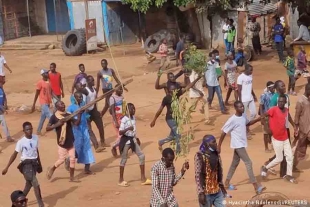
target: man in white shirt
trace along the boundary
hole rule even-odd
[[[193,87],[189,89],[189,96],[191,100],[191,104],[196,104],[195,109],[197,106],[199,101],[202,105],[201,112],[202,113],[204,114],[205,122],[206,124],[210,123],[209,116],[209,111],[208,102],[206,98],[205,99],[205,94],[203,88],[203,78],[196,82],[196,83]],[[198,77],[199,76],[193,69],[189,78],[190,80],[190,82],[194,82]]]
[[[297,21],[297,23],[299,27],[299,33],[297,38],[293,40],[296,41],[310,41],[310,36],[308,28],[307,28],[303,22],[299,21]]]
[[[102,152],[105,148],[107,146],[109,146],[105,144],[105,139],[104,128],[102,118],[99,111],[97,109],[97,104],[94,104],[87,109],[87,111],[90,116],[88,121],[88,125],[91,142],[92,142],[95,149],[96,153]],[[85,88],[86,100],[86,104],[90,103],[91,102],[96,99],[97,95],[94,85],[95,85],[93,76],[88,75],[90,76],[87,76],[87,85]],[[93,131],[91,125],[92,120],[95,123],[99,132],[100,138],[100,146],[98,143],[96,136]]]
[[[253,79],[252,75],[253,71],[253,67],[251,65],[247,64],[245,67],[245,71],[240,75],[239,76],[237,80],[238,90],[238,94],[239,102],[240,100],[243,104],[245,109],[244,112],[245,117],[248,109],[250,113],[249,121],[253,120],[256,116],[256,108],[255,103],[257,100],[256,96],[253,90]]]
[[[15,150],[12,155],[6,167],[2,172],[2,176],[3,175],[7,174],[8,170],[11,165],[15,160],[18,154],[21,153],[21,162],[18,167],[18,168],[23,175],[26,181],[26,184],[23,192],[26,197],[33,186],[34,191],[39,207],[45,207],[42,199],[40,187],[36,176],[36,172],[41,173],[42,171],[42,167],[39,154],[38,145],[38,136],[33,134],[32,135],[33,129],[31,122],[23,122],[23,130],[25,135],[17,142]]]
[[[208,98],[209,108],[211,108],[211,106],[214,96],[215,92],[217,94],[221,111],[223,114],[227,114],[227,110],[224,105],[221,88],[219,83],[218,78],[216,71],[216,66],[217,62],[215,60],[215,53],[214,51],[210,53],[209,54],[210,59],[207,63],[207,69],[205,73],[205,78],[208,90]]]
[[[235,101],[234,106],[236,113],[228,119],[228,121],[224,124],[218,146],[218,153],[222,152],[221,151],[221,146],[227,133],[231,133],[231,141],[230,146],[234,151],[233,160],[231,165],[225,182],[225,186],[230,190],[236,190],[236,187],[230,183],[231,180],[238,166],[241,159],[245,164],[250,181],[252,183],[257,194],[259,194],[266,189],[258,183],[254,175],[252,166],[252,162],[248,155],[246,150],[247,144],[246,127],[254,124],[260,121],[261,119],[260,117],[251,121],[250,121],[243,115],[245,107],[241,101]]]
[[[225,22],[222,28],[223,38],[224,36],[225,50],[225,54],[228,55],[229,51],[229,44],[227,39],[228,35],[227,33],[228,33],[230,22],[229,18],[227,17],[225,20]]]
[[[3,66],[7,69],[8,69],[11,74],[12,72],[12,71],[9,66],[8,66],[6,61],[4,57],[1,53],[0,51],[0,80],[4,85],[5,81],[5,72]]]
[[[124,179],[123,174],[124,176],[124,170],[127,160],[128,152],[130,148],[133,152],[135,152],[139,159],[140,164],[141,178],[141,184],[144,185],[150,185],[152,184],[151,180],[147,179],[145,175],[145,156],[141,149],[139,145],[139,139],[136,138],[136,128],[135,111],[135,107],[132,103],[128,103],[126,109],[127,113],[128,114],[121,119],[121,123],[119,129],[119,134],[122,136],[120,141],[119,148],[121,154],[120,169],[120,176],[118,185],[122,187],[128,187],[129,185]]]

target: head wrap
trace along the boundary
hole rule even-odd
[[[208,150],[208,154],[207,158],[209,161],[210,166],[212,171],[215,171],[217,169],[217,165],[219,160],[219,157],[217,151],[213,150],[215,151]],[[204,137],[202,143],[199,148],[201,153],[206,155],[208,147],[207,144],[217,139],[212,135],[207,135],[205,136]]]
[[[203,140],[199,148],[200,152],[203,152],[201,153],[205,154],[207,150],[206,144],[211,142],[216,139],[215,138],[213,135],[206,135],[203,139]]]

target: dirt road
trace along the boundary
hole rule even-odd
[[[130,155],[125,172],[125,179],[132,185],[127,188],[117,187],[120,160],[112,158],[109,147],[106,152],[95,154],[96,162],[91,168],[97,175],[83,176],[83,165],[77,165],[76,176],[80,177],[81,183],[68,183],[68,174],[62,165],[56,172],[51,182],[45,180],[45,171],[38,177],[45,203],[50,207],[65,207],[69,206],[83,207],[87,206],[98,207],[127,207],[131,206],[142,207],[149,206],[151,186],[140,186],[138,160],[135,155]],[[117,66],[123,79],[133,77],[134,81],[128,86],[129,92],[124,94],[127,102],[133,102],[136,106],[138,136],[142,142],[142,147],[146,157],[146,165],[147,175],[150,176],[150,168],[161,156],[157,148],[157,140],[166,137],[169,132],[165,122],[164,115],[159,118],[155,127],[151,129],[149,125],[164,96],[164,91],[158,91],[154,89],[154,83],[156,76],[156,69],[155,65],[147,66],[145,57],[138,47],[125,47],[126,53],[124,57],[122,48],[113,48],[116,59]],[[8,98],[8,106],[13,109],[24,104],[30,106],[33,100],[36,82],[40,79],[40,69],[49,67],[50,62],[56,62],[58,71],[62,74],[65,85],[65,104],[69,103],[69,90],[72,85],[73,78],[78,71],[78,64],[84,63],[88,74],[95,75],[100,68],[100,60],[104,58],[108,59],[110,67],[115,68],[108,52],[92,55],[87,55],[80,57],[65,57],[60,50],[51,51],[2,51],[14,74],[7,74],[7,81],[5,88]],[[194,177],[193,158],[203,135],[212,134],[218,137],[222,126],[229,116],[219,113],[217,97],[213,105],[215,109],[211,110],[212,125],[204,125],[201,114],[195,113],[192,120],[195,131],[195,139],[190,145],[191,151],[188,157],[190,161],[190,169],[176,187],[174,192],[181,206],[198,206]],[[285,182],[277,176],[270,176],[268,181],[263,183],[269,191],[275,191],[284,193],[292,199],[310,199],[309,189],[310,179],[307,175],[310,171],[310,162],[307,156],[307,160],[300,163],[300,168],[306,171],[297,175],[300,184],[296,185]],[[253,62],[254,70],[254,87],[257,97],[261,94],[268,80],[274,81],[281,79],[287,82],[286,72],[282,65],[277,62],[272,53],[269,53],[258,61]],[[6,176],[0,176],[0,207],[10,206],[9,194],[14,190],[24,188],[24,179],[16,168],[18,161],[17,159]],[[254,172],[258,175],[261,166],[265,160],[274,155],[264,153],[261,125],[257,124],[252,129],[256,133],[249,143],[248,152],[253,162]],[[231,183],[238,185],[238,190],[230,193],[233,198],[226,201],[244,201],[250,199],[254,194],[254,190],[248,179],[244,165],[242,161]],[[57,152],[56,135],[52,131],[40,137],[40,145],[41,157],[44,169],[53,164],[57,158]],[[22,136],[21,128],[23,121],[29,121],[33,123],[35,130],[39,121],[39,112],[26,115],[11,111],[6,117],[11,134],[17,139]],[[0,146],[4,149],[0,156],[0,167],[2,171],[14,149],[15,144],[9,144],[0,139]],[[226,176],[232,157],[232,151],[229,147],[229,135],[225,140],[222,152],[222,157],[224,168],[224,176]],[[111,125],[111,118],[108,113],[104,118],[107,143],[112,143],[115,139],[115,132]],[[303,92],[303,87],[305,80],[297,81],[297,88],[300,96]],[[33,190],[29,194],[30,206],[36,206]],[[297,97],[291,97],[291,113],[294,114],[294,108]],[[184,159],[176,161],[176,170],[179,171]],[[239,203],[234,206],[246,206]],[[165,74],[160,81],[165,81]],[[104,105],[100,102],[99,109]],[[223,97],[227,92],[223,90]],[[230,108],[231,115],[234,108]],[[96,128],[94,133],[98,134]]]

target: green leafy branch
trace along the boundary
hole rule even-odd
[[[184,66],[187,71],[191,71],[194,70],[198,75],[202,75],[205,72],[206,68],[206,56],[202,51],[198,50],[197,50],[196,46],[193,45],[189,47],[189,48],[185,55],[185,64]]]

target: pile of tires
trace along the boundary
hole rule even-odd
[[[85,53],[86,53],[86,36],[85,29],[75,29],[77,30],[72,30],[67,32],[63,39],[62,44],[62,49],[66,56],[79,56]]]
[[[174,45],[175,43],[175,37],[172,33],[167,30],[163,29],[164,30],[161,30],[152,35],[151,35],[145,40],[144,47],[145,51],[152,53],[156,53],[158,50],[161,43],[163,39],[166,39],[168,43],[168,45],[170,44]]]

